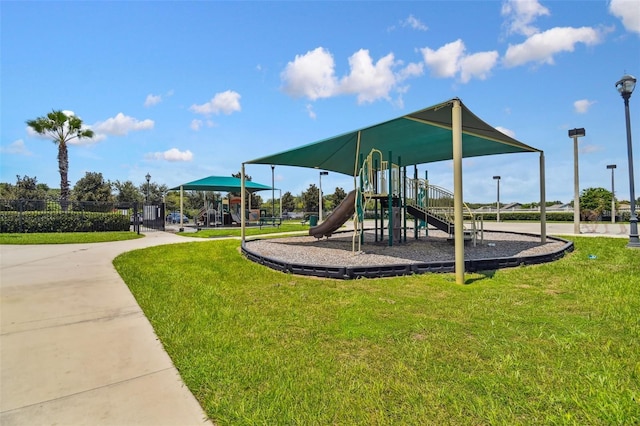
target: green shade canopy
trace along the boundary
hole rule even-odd
[[[184,190],[209,191],[232,192],[241,192],[241,179],[239,178],[228,176],[210,176],[205,178],[190,182],[170,189],[171,190],[180,190],[181,188]],[[245,189],[251,193],[266,190],[271,190],[273,187],[250,181],[245,181]]]
[[[402,166],[414,165],[452,159],[453,155],[451,112],[454,99],[446,102],[381,123],[353,131],[290,150],[249,161],[248,164],[264,164],[298,166],[332,171],[352,176],[356,174],[359,153],[365,156],[373,149],[380,150],[385,158],[392,152],[394,164],[400,156]],[[524,152],[542,152],[537,149],[524,144],[499,131],[480,119],[461,103],[463,157],[467,157]]]

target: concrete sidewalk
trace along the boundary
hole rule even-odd
[[[163,244],[207,240],[181,237],[165,232],[151,232],[141,239],[119,242],[64,245],[0,245],[0,421],[1,425],[196,425],[211,424],[198,403],[182,381],[177,371],[128,288],[114,269],[112,262],[117,255],[129,250]]]
[[[580,227],[580,234],[574,234],[574,222],[560,223],[554,222],[546,224],[547,235],[568,235],[591,236],[603,236],[621,238],[629,238],[629,227],[628,223],[618,223],[614,224],[608,223],[599,223],[581,222]],[[539,235],[541,234],[540,222],[506,222],[484,221],[484,230],[510,231],[514,232],[529,233]]]

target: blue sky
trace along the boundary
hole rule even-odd
[[[546,151],[547,200],[573,200],[573,143],[566,130],[584,126],[587,136],[580,139],[580,187],[610,187],[611,175],[606,164],[616,164],[615,185],[619,199],[629,199],[629,181],[623,101],[614,85],[623,74],[640,75],[640,0],[584,1],[240,2],[123,2],[1,2],[1,101],[0,182],[16,183],[16,175],[29,175],[52,187],[59,187],[56,145],[30,132],[24,122],[56,109],[71,111],[97,134],[93,141],[69,145],[69,178],[71,186],[88,171],[101,172],[106,179],[143,183],[148,172],[153,182],[173,186],[211,175],[229,175],[240,170],[241,163],[370,125],[458,97],[479,117],[526,144]],[[538,201],[538,154],[510,154],[464,160],[464,199],[470,202],[495,202],[497,184],[491,177],[501,175],[501,202]],[[318,170],[282,166],[275,169],[275,186],[297,195],[318,181]],[[640,88],[630,99],[637,196],[640,171]],[[448,161],[418,166],[421,177],[428,170],[430,182],[453,190],[452,163]],[[321,180],[325,194],[338,186],[352,190],[353,178],[331,172]],[[247,171],[254,181],[271,185],[271,167],[249,164]]]

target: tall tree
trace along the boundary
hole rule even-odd
[[[252,208],[255,208],[262,205],[262,198],[254,193],[251,193],[250,200],[250,204]],[[238,192],[229,192],[230,196],[240,197],[242,193]],[[232,174],[232,177],[239,178],[241,178],[241,172],[236,172],[238,173]],[[245,181],[252,181],[252,177],[249,175],[245,175]]]
[[[54,110],[45,116],[42,116],[32,120],[27,120],[26,124],[36,132],[51,138],[58,147],[58,166],[61,180],[60,185],[60,201],[65,209],[70,194],[68,178],[68,150],[67,146],[70,141],[75,139],[92,138],[95,133],[91,130],[82,128],[82,120],[71,113],[58,110]]]
[[[44,200],[46,196],[46,191],[39,187],[37,183],[37,177],[32,177],[26,176],[20,177],[18,174],[17,177],[15,189],[16,198],[20,199],[31,200]]]
[[[142,194],[132,181],[129,180],[124,182],[116,181],[113,185],[117,192],[116,198],[119,203],[129,203],[142,202],[144,198]]]
[[[73,188],[72,194],[72,198],[77,201],[113,202],[114,198],[112,194],[112,183],[104,180],[102,173],[94,172],[86,172],[84,177],[83,177],[77,181]]]
[[[318,187],[314,184],[310,184],[308,189],[302,193],[302,200],[304,211],[308,213],[314,212],[318,212],[319,202],[319,191]]]
[[[282,205],[283,211],[287,212],[291,212],[295,210],[295,200],[291,193],[288,191],[282,195]]]
[[[140,184],[138,188],[141,194],[144,194],[144,199],[150,204],[158,204],[162,203],[164,198],[169,191],[167,184],[158,184],[150,181],[149,183],[145,182]]]
[[[334,193],[330,197],[332,204],[332,209],[334,209],[345,199],[347,195],[343,188],[339,187],[336,187]]]
[[[15,188],[12,184],[3,182],[1,183],[0,184],[0,199],[7,200],[16,198],[15,192]]]
[[[580,195],[580,206],[585,216],[592,214],[599,216],[602,212],[610,209],[612,197],[612,193],[606,189],[601,187],[597,188],[590,187],[583,190]]]
[[[70,197],[75,201],[82,202],[78,205],[87,211],[107,212],[113,209],[113,203],[115,199],[112,193],[112,187],[111,182],[105,181],[102,174],[97,172],[86,172],[84,177],[78,180],[74,186]]]
[[[21,177],[17,174],[16,179],[17,177],[14,193],[16,199],[23,200],[24,203],[22,208],[26,210],[42,210],[45,205],[44,201],[46,197],[46,190],[37,183],[37,178],[26,176]]]

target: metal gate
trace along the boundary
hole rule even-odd
[[[141,204],[134,203],[133,210],[132,221],[133,231],[137,233],[153,231],[165,231],[165,203],[155,204]]]

